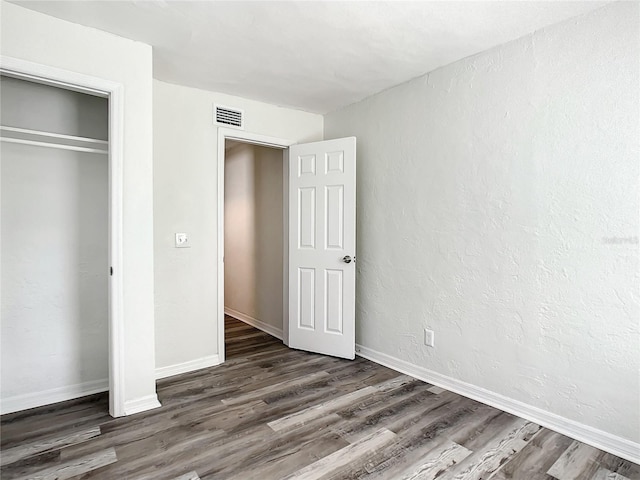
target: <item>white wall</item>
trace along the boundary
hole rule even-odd
[[[282,336],[283,324],[283,249],[284,236],[283,207],[283,150],[227,141],[225,157],[225,207],[224,211],[225,227],[225,305],[225,309],[230,309],[241,319]]]
[[[107,260],[108,165],[106,156],[100,155],[3,143],[1,148],[2,206],[2,321],[0,334],[2,351],[1,396],[3,413],[32,407],[57,401],[59,392],[82,393],[108,390],[108,345]]]
[[[638,223],[640,42],[638,3],[620,2],[451,65],[325,116],[326,138],[354,135],[359,139],[357,341],[372,355],[384,354],[462,386],[463,381],[497,399],[501,395],[570,420],[569,428],[592,427],[594,436],[627,445],[630,456],[640,440],[639,266]],[[423,346],[423,327],[435,330],[435,349]]]
[[[34,407],[60,399],[52,392],[108,389],[108,156],[102,155],[7,143],[0,145],[1,204],[1,267],[2,285],[0,337],[1,349],[0,399],[3,413]],[[108,104],[106,99],[14,79],[2,77],[0,81],[0,115],[3,125],[107,139]]]
[[[118,82],[124,85],[124,106],[123,237],[124,325],[125,404],[142,408],[153,405],[155,401],[153,275],[152,117],[152,54],[150,46],[34,12],[3,1],[0,3],[1,13],[0,52],[4,55]]]
[[[163,376],[218,362],[217,289],[217,129],[213,122],[213,103],[245,109],[246,131],[299,142],[321,140],[323,133],[323,116],[275,106],[241,98],[160,82],[154,81],[154,226],[155,234],[156,340],[157,366]],[[174,249],[174,236],[175,232],[186,232],[190,235],[191,248]]]

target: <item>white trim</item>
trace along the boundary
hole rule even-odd
[[[124,415],[131,415],[153,409],[161,407],[156,394],[153,394],[131,400],[127,400],[124,405]]]
[[[282,266],[283,282],[283,319],[282,340],[285,345],[289,347],[289,255],[289,211],[288,207],[289,203],[289,175],[290,171],[289,152],[288,148],[283,151],[283,193],[283,213],[283,262]]]
[[[0,55],[0,73],[13,77],[108,98],[109,104],[109,258],[113,273],[109,279],[109,413],[115,417],[125,415],[125,385],[123,291],[123,260],[122,251],[123,221],[123,184],[124,108],[124,88],[121,83],[11,57]]]
[[[111,81],[43,64],[41,64],[17,58],[0,55],[0,66],[2,70],[2,74],[11,77],[47,85],[97,96],[105,98],[109,97],[109,88],[104,88],[105,84],[117,85]]]
[[[218,354],[220,363],[224,363],[225,359],[224,328],[224,183],[225,139],[236,140],[247,143],[285,149],[296,142],[229,128],[218,128],[217,171],[217,267],[217,311],[218,333]],[[282,295],[288,295],[288,291],[284,291]]]
[[[377,363],[432,384],[499,409],[548,428],[562,434],[640,465],[640,444],[541,409],[525,403],[419,366],[363,346],[356,344],[356,354]]]
[[[247,315],[240,312],[232,309],[226,306],[224,309],[225,314],[235,318],[256,328],[264,332],[281,340],[283,339],[283,330]]]
[[[219,365],[220,363],[218,354],[204,357],[177,364],[156,368],[155,372],[156,374],[156,380],[194,371]]]
[[[121,84],[111,90],[109,101],[109,136],[110,142],[109,147],[110,205],[110,264],[113,269],[113,274],[110,278],[110,311],[109,340],[110,362],[110,395],[109,412],[114,417],[125,416],[125,370],[126,366],[124,354],[125,336],[124,313],[123,309],[124,299],[124,283],[123,236],[124,232],[123,219],[123,201],[124,117],[124,88]]]
[[[295,144],[296,142],[284,139],[244,131],[240,131],[236,129],[224,127],[218,127],[218,141],[222,136],[222,148],[224,153],[224,140],[228,139],[242,142],[252,144],[283,149]]]
[[[102,379],[100,380],[90,381],[79,384],[65,386],[38,392],[10,397],[3,399],[0,404],[0,414],[5,414],[74,399],[93,394],[108,391],[109,389],[109,383],[108,379]]]

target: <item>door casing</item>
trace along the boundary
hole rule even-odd
[[[284,178],[283,183],[283,218],[284,222],[283,281],[283,341],[285,345],[289,344],[288,320],[288,302],[288,243],[286,233],[288,229],[288,217],[287,213],[288,199],[288,148],[297,142],[289,140],[257,134],[235,129],[220,127],[218,131],[217,172],[217,311],[218,333],[218,354],[220,364],[225,362],[224,313],[224,202],[225,184],[224,180],[225,174],[225,140],[233,140],[245,143],[281,149],[283,153]]]
[[[123,258],[122,254],[123,232],[123,180],[124,88],[121,83],[16,58],[0,55],[0,71],[2,75],[101,97],[108,98],[109,110],[109,154],[108,158],[109,196],[109,264],[113,271],[109,278],[109,410],[110,416],[117,417],[125,415],[124,374],[126,366],[124,360],[123,275]]]

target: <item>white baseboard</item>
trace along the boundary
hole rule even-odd
[[[283,329],[275,327],[259,320],[227,307],[224,307],[224,313],[235,318],[244,322],[281,340],[283,339]]]
[[[156,368],[156,379],[160,379],[193,371],[218,365],[221,363],[220,360],[219,355],[216,354],[177,364]]]
[[[103,379],[46,390],[39,392],[32,393],[5,398],[0,401],[0,414],[5,414],[60,402],[70,400],[97,393],[104,392],[109,390],[109,383],[108,379]]]
[[[161,407],[156,394],[152,394],[137,399],[129,400],[125,401],[124,408],[125,415],[131,415],[152,409]]]
[[[356,351],[357,355],[416,378],[523,418],[567,436],[635,463],[640,464],[640,444],[541,409],[482,388],[438,373],[394,357],[360,345],[356,345]]]

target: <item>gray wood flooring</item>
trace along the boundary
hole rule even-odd
[[[280,341],[228,316],[226,335],[227,362],[223,365],[158,381],[158,394],[163,408],[116,420],[108,416],[108,396],[99,395],[2,416],[0,473],[2,479],[152,479],[156,480],[259,479],[340,479],[441,480],[484,479],[569,480],[640,479],[640,467],[527,421],[412,378],[360,358],[348,361],[287,349]]]

